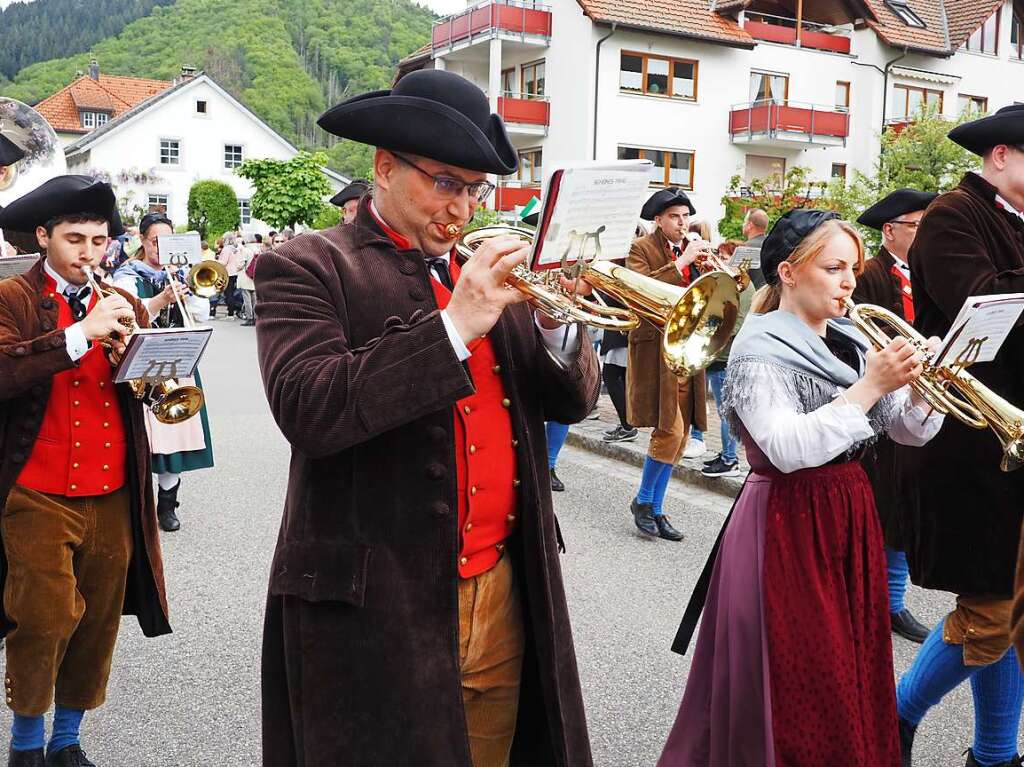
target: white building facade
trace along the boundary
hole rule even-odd
[[[672,0],[652,10],[637,0],[551,0],[550,6],[509,0],[479,4],[436,23],[431,47],[406,60],[404,68],[432,66],[460,73],[485,89],[521,154],[519,179],[504,181],[495,206],[509,211],[539,192],[545,169],[567,162],[645,157],[656,162],[652,186],[676,185],[688,190],[700,216],[715,224],[724,212],[720,201],[735,174],[747,181],[779,174],[798,165],[810,169],[814,181],[870,170],[877,158],[883,125],[911,120],[921,102],[939,104],[941,113],[953,119],[965,108],[991,111],[1024,99],[1021,27],[1024,4],[1010,0],[872,0],[841,4],[828,0],[794,0],[784,16],[785,3],[737,0],[711,8],[698,0]]]
[[[179,83],[64,148],[70,174],[100,171],[111,179],[119,198],[129,200],[123,208],[144,212],[163,209],[177,225],[187,224],[187,204],[191,185],[200,180],[220,180],[232,187],[238,197],[243,231],[266,233],[270,227],[251,216],[251,198],[254,190],[250,182],[234,172],[246,159],[292,159],[298,150],[203,73]],[[347,184],[348,179],[326,170],[333,194]]]

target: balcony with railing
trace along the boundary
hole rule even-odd
[[[824,24],[788,17],[758,12],[747,11],[744,16],[743,27],[750,36],[758,40],[849,55],[851,48],[851,41],[848,30],[841,26]]]
[[[552,16],[549,6],[522,0],[487,0],[463,11],[438,20],[434,24],[432,32],[432,53],[436,56],[498,37],[511,42],[534,46],[546,46],[550,40],[552,27]]]
[[[547,135],[550,119],[550,103],[546,96],[542,96],[504,92],[498,99],[498,113],[502,118],[509,133],[527,135]]]
[[[732,142],[791,148],[811,146],[844,146],[849,135],[850,119],[849,112],[819,105],[767,100],[734,105],[730,108],[729,129]]]

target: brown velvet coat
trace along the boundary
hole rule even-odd
[[[676,410],[680,403],[690,410],[688,421],[700,430],[707,430],[706,379],[703,371],[690,378],[680,378],[671,372],[662,358],[662,332],[647,322],[642,322],[640,326],[629,332],[629,359],[627,369],[627,417],[630,424],[640,427],[656,427],[666,431],[671,430]],[[659,229],[651,234],[635,240],[626,261],[627,268],[667,283],[681,287],[684,283],[675,265],[670,243]],[[691,267],[691,283],[699,274]]]
[[[1024,509],[1024,471],[1000,472],[1001,447],[991,430],[974,430],[948,416],[939,434],[920,449],[897,445],[897,466],[906,550],[913,582],[924,587],[969,595],[1008,598],[1012,595],[1018,541]],[[969,172],[955,189],[937,198],[926,211],[910,254],[915,306],[915,326],[924,336],[944,336],[967,296],[1024,292],[1024,221],[994,205],[995,189],[979,176]],[[1024,405],[1024,330],[1019,326],[1010,333],[994,362],[972,365],[970,373],[1017,407]]]
[[[0,281],[0,454],[0,505],[4,504],[30,454],[40,430],[50,393],[52,376],[76,366],[67,353],[64,330],[57,330],[58,303],[44,294],[45,275],[41,260],[24,275]],[[143,406],[125,383],[116,387],[129,441],[127,476],[132,498],[133,555],[129,567],[123,613],[136,616],[145,635],[150,637],[170,633],[157,519],[153,495],[149,445],[144,421]],[[138,326],[148,326],[148,313],[138,300],[118,290],[134,305]],[[4,550],[0,546],[0,595],[7,568]],[[0,632],[6,634],[10,627],[0,602]]]
[[[900,523],[899,502],[896,491],[895,444],[884,435],[867,450],[861,462],[872,486],[886,546],[899,551],[903,547]],[[858,278],[852,298],[856,303],[874,304],[890,310],[905,319],[900,281],[890,272],[896,261],[883,246],[874,257],[866,261],[864,271]]]
[[[475,390],[467,369],[456,357],[435,302],[423,255],[417,250],[397,251],[362,205],[353,224],[301,236],[261,258],[257,266],[259,359],[271,410],[293,449],[284,515],[271,573],[263,650],[263,764],[267,767],[380,767],[384,766],[471,767],[458,669],[458,521],[453,403]],[[518,528],[508,543],[522,593],[527,645],[512,765],[588,767],[591,755],[559,560],[559,535],[550,495],[543,421],[577,422],[590,413],[599,393],[598,361],[591,345],[583,342],[572,365],[563,369],[543,346],[527,304],[507,308],[491,334],[511,408],[519,475]]]

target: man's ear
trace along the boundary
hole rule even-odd
[[[384,190],[389,190],[390,180],[397,166],[394,155],[386,150],[378,148],[375,152],[374,159],[374,182],[377,187]]]
[[[45,227],[40,226],[36,228],[36,235],[37,241],[41,249],[45,250],[48,248],[49,240],[49,236]]]

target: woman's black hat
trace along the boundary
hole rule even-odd
[[[32,232],[56,217],[83,213],[95,215],[108,221],[109,236],[118,237],[124,232],[116,207],[116,199],[110,184],[82,175],[62,175],[51,179],[10,203],[0,214],[0,228],[17,232]]]
[[[977,155],[982,155],[990,149],[1001,144],[1024,146],[1024,104],[1016,104],[1002,107],[996,113],[960,125],[952,129],[948,135],[951,140]]]
[[[779,283],[778,267],[783,261],[787,260],[803,239],[825,221],[839,218],[838,214],[832,211],[813,209],[805,209],[798,208],[789,211],[778,219],[766,237],[761,247],[761,269],[766,282],[773,285]]]
[[[172,221],[164,212],[154,211],[143,216],[139,224],[139,231],[142,236],[155,224],[162,223],[170,226],[173,231],[174,226]]]
[[[655,192],[645,203],[641,211],[641,218],[650,221],[669,207],[684,205],[689,209],[689,215],[694,215],[696,210],[687,195],[678,188],[671,187]]]
[[[389,150],[414,154],[457,167],[502,175],[514,173],[518,166],[518,154],[508,137],[501,117],[491,113],[487,97],[477,86],[459,75],[443,70],[418,70],[405,76],[390,90],[373,91],[349,99],[327,111],[317,120],[320,127],[336,136]]]
[[[361,198],[370,188],[370,183],[363,179],[355,179],[333,197],[330,199],[330,203],[336,206],[341,207],[350,200]]]
[[[880,230],[884,224],[894,220],[905,214],[923,210],[939,195],[935,193],[923,192],[908,188],[902,188],[894,191],[868,208],[858,217],[857,222],[874,229]]]

